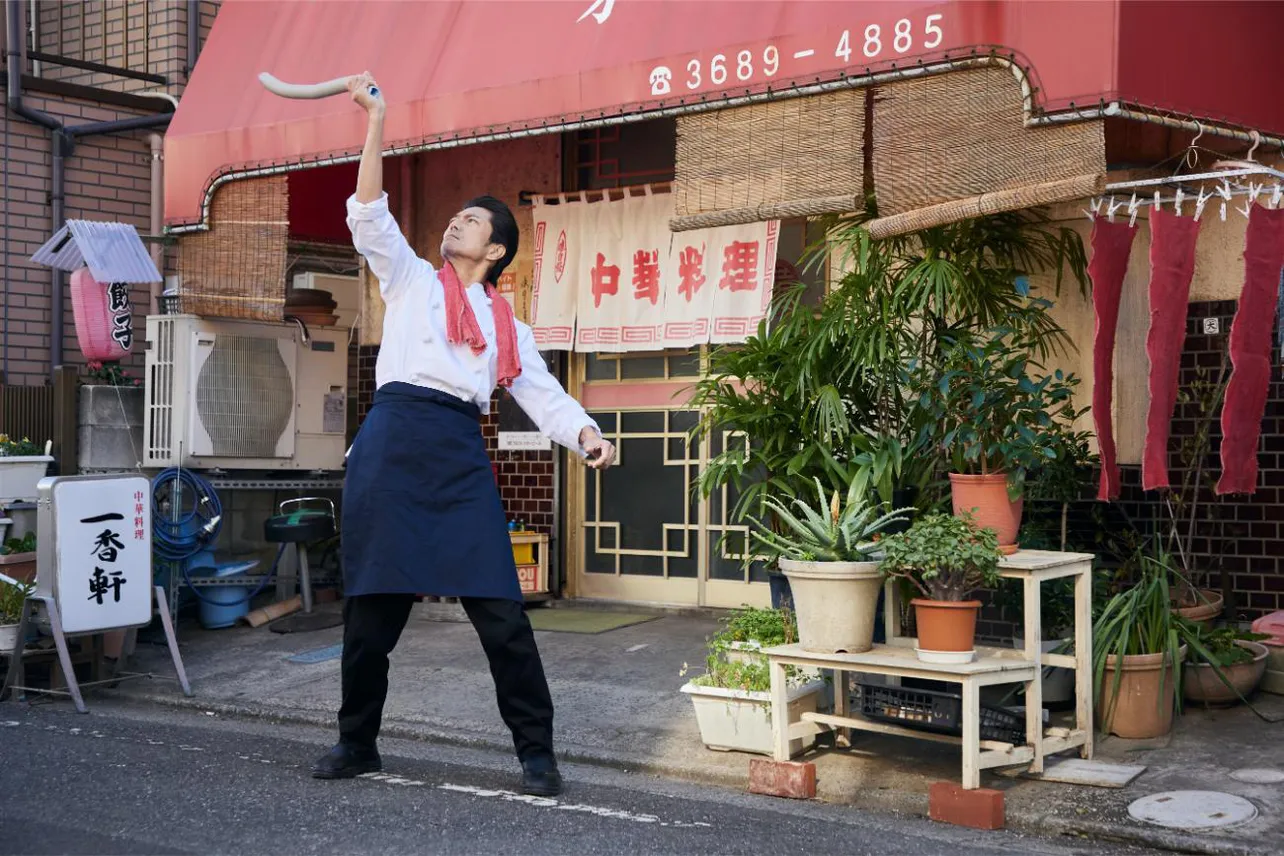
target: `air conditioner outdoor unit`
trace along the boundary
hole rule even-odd
[[[144,423],[144,464],[152,468],[179,466],[201,469],[248,470],[334,470],[343,467],[346,435],[348,330],[336,327],[309,329],[306,340],[300,325],[202,318],[190,315],[148,316],[145,366],[147,410]]]

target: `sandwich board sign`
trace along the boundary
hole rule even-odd
[[[81,712],[85,712],[66,642],[67,638],[142,627],[152,623],[154,602],[160,614],[179,681],[187,695],[191,694],[178,651],[164,591],[153,584],[152,551],[151,483],[143,475],[123,474],[45,478],[39,482],[37,510],[37,572],[35,593],[25,602],[17,639],[24,640],[27,622],[33,618],[48,624],[55,641],[70,695]],[[20,669],[10,667],[6,673],[5,689],[31,689],[12,684]],[[38,603],[45,607],[39,615],[33,617],[32,606]],[[144,676],[116,674],[107,684],[125,677]],[[20,649],[11,656],[21,657]]]

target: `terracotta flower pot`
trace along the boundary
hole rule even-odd
[[[1227,666],[1222,670],[1226,680],[1232,687],[1227,687],[1208,663],[1186,663],[1183,668],[1183,696],[1189,701],[1220,705],[1238,704],[1241,698],[1246,698],[1256,690],[1266,670],[1268,649],[1259,643],[1245,640],[1236,640],[1237,645],[1250,651],[1254,655],[1252,660]]]
[[[1176,674],[1171,660],[1165,661],[1165,654],[1125,655],[1117,697],[1113,693],[1118,658],[1112,654],[1107,657],[1098,704],[1103,730],[1121,737],[1134,739],[1163,736],[1171,730],[1174,712]],[[1183,646],[1178,653],[1178,662],[1184,661],[1187,648]],[[1163,695],[1160,699],[1161,679]]]
[[[953,512],[957,517],[969,511],[979,527],[992,529],[997,533],[1000,549],[1006,555],[1017,551],[1017,539],[1023,511],[1023,497],[1014,501],[1009,498],[1006,474],[974,475],[950,473]]]
[[[974,649],[975,631],[978,613],[982,605],[981,601],[941,601],[916,598],[910,602],[915,607],[918,638],[917,652],[920,659],[926,662],[945,662],[950,663],[971,662],[975,654]]]
[[[1208,625],[1223,611],[1224,598],[1221,593],[1211,590],[1199,590],[1197,601],[1193,606],[1174,606],[1174,611],[1182,617],[1199,624]]]

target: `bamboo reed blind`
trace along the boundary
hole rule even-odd
[[[865,119],[865,91],[852,89],[788,99],[678,117],[674,190],[675,216],[669,225],[676,231],[857,210],[862,200],[864,176],[863,159]]]
[[[1105,171],[1104,129],[1101,120],[1026,127],[1021,85],[1009,69],[995,66],[924,77],[890,84],[876,91],[873,121],[873,166],[875,191],[881,218],[868,224],[873,235],[883,237],[982,214],[1036,206],[1088,196],[1100,190]]]
[[[179,267],[181,278],[178,307],[181,312],[213,317],[281,321],[285,300],[288,230],[288,184],[285,174],[230,182],[222,186],[213,197],[209,230],[180,240]]]

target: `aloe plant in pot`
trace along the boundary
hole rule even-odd
[[[768,495],[762,503],[781,525],[779,533],[762,521],[750,517],[757,542],[774,557],[789,580],[798,625],[799,642],[805,650],[820,653],[859,653],[871,649],[881,580],[877,559],[878,539],[890,526],[903,519],[906,508],[880,513],[884,507],[871,505],[862,491],[853,483],[842,503],[836,490],[828,500],[822,483],[816,479],[816,506],[796,497],[787,503]]]
[[[937,663],[965,663],[973,660],[976,620],[982,601],[969,599],[976,589],[995,586],[999,579],[998,567],[1001,556],[995,531],[979,526],[969,515],[957,516],[936,514],[921,517],[905,532],[888,537],[880,543],[885,554],[878,568],[887,576],[906,580],[924,596],[910,601],[915,609],[918,632],[917,655],[921,661]]]

